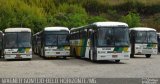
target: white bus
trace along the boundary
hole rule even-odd
[[[9,59],[31,59],[32,57],[32,52],[31,37],[31,29],[27,28],[7,28],[6,30],[5,28],[4,34],[5,32],[4,39],[4,58],[8,60]]]
[[[76,28],[72,28],[71,31],[70,41],[71,51],[71,55],[74,56],[82,58],[87,58],[93,61],[104,60],[115,60],[115,62],[120,62],[120,60],[126,59],[130,59],[130,54],[129,37],[129,31],[128,26],[126,23],[118,22],[95,22],[95,23],[85,26]]]
[[[64,27],[45,27],[44,30],[41,31],[38,35],[38,42],[37,40],[38,44],[37,42],[38,46],[38,54],[41,56],[49,58],[50,57],[60,57],[67,58],[65,57],[70,56],[70,49],[69,40],[69,36],[70,30],[68,28]]]
[[[157,54],[157,46],[158,48],[157,43],[157,37],[156,30],[152,28],[140,27],[134,27],[136,28],[131,28],[130,30],[130,34],[131,50],[131,57],[134,57],[135,53],[137,55],[144,55],[147,57],[145,58],[150,58],[152,54]]]

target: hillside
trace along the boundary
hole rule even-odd
[[[38,32],[46,26],[65,26],[70,28],[85,25],[93,22],[100,21],[121,21],[126,22],[128,23],[130,27],[139,26],[143,26],[152,27],[160,31],[160,0],[0,0],[0,26],[1,30],[2,30],[8,27],[27,27],[31,28],[34,32]]]

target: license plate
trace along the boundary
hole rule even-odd
[[[16,55],[15,59],[16,58],[23,58],[19,55]]]
[[[113,58],[119,57],[116,55],[112,55]]]
[[[60,54],[60,52],[56,52],[56,54]]]

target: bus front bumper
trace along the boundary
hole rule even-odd
[[[30,54],[5,54],[4,57],[4,59],[31,59],[32,57],[32,55]]]
[[[99,54],[101,55],[97,55],[96,59],[97,57],[97,60],[129,60],[130,58],[130,54]]]
[[[64,56],[62,57],[66,56],[70,56],[70,51],[45,51],[45,57],[55,57],[59,56],[57,57]]]

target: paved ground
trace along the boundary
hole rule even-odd
[[[150,58],[149,59],[142,56],[137,56],[137,58],[135,58],[128,60],[121,60],[120,64],[119,62],[118,64],[111,61],[105,61],[96,63],[83,59],[68,58],[67,60],[61,59],[53,59],[49,60],[41,58],[38,56],[34,55],[32,60],[24,61],[26,60],[20,61],[6,61],[1,59],[0,62],[0,76],[1,78],[8,77],[62,77],[86,77],[105,78],[134,78],[151,77],[160,78],[160,55],[154,55]]]

